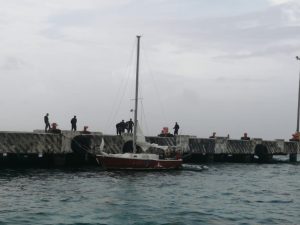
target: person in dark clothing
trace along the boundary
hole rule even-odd
[[[247,132],[246,134],[245,132],[243,137],[241,137],[241,140],[250,140],[250,137],[247,136]]]
[[[51,127],[49,121],[49,114],[48,113],[44,116],[45,128],[45,132],[49,131]]]
[[[117,135],[120,135],[125,132],[126,126],[126,124],[123,119],[121,122],[116,124],[116,129]]]
[[[77,119],[75,115],[71,120],[71,131],[76,131],[77,129]]]
[[[177,122],[176,121],[174,128],[173,127],[174,131],[174,135],[178,135],[179,126]]]
[[[126,122],[126,125],[127,133],[132,133],[134,123],[133,122],[131,118],[130,119],[130,120]]]
[[[126,124],[123,119],[120,123],[121,134],[122,133],[124,133],[126,128]]]
[[[117,135],[121,135],[121,123],[117,123],[116,126],[116,131]]]

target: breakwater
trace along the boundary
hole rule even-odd
[[[62,131],[60,134],[46,133],[42,131],[36,131],[32,132],[0,132],[0,166],[4,167],[11,166],[33,165],[42,166],[53,166],[96,165],[94,154],[101,154],[101,145],[104,152],[111,153],[119,153],[132,151],[132,135],[126,134],[121,136],[113,135],[105,135],[100,132],[92,132],[89,134],[83,134],[79,132]],[[223,137],[217,137],[212,139],[206,138],[199,138],[195,136],[181,135],[174,137],[146,137],[146,140],[151,143],[170,146],[175,151],[182,151],[184,162],[191,162],[195,163],[200,162],[254,162],[258,161],[263,162],[271,162],[273,155],[289,155],[290,161],[293,162],[297,161],[297,156],[300,152],[300,142],[280,140],[269,141],[256,138],[249,140],[236,140]]]

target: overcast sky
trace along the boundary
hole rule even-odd
[[[78,128],[88,125],[90,130],[103,132],[107,134],[115,133],[115,124],[123,119],[127,120],[133,116],[129,109],[133,108],[135,67],[136,35],[141,34],[141,52],[140,77],[142,105],[139,118],[146,135],[157,135],[165,125],[172,131],[175,122],[179,122],[180,128],[179,133],[208,137],[214,130],[219,137],[229,134],[233,138],[239,138],[244,132],[248,132],[249,136],[267,139],[289,139],[296,128],[298,87],[300,62],[295,59],[295,55],[300,55],[300,1],[294,0],[123,0],[44,0],[0,0],[0,72],[1,76],[0,89],[0,129],[8,131],[30,131],[44,128],[43,117],[46,113],[50,114],[50,122],[57,122],[60,129],[70,129],[70,119],[76,114],[78,118]]]

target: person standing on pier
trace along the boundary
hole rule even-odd
[[[134,124],[131,118],[130,119],[130,120],[126,122],[127,133],[132,133],[133,129],[133,126]]]
[[[48,113],[44,116],[45,128],[45,132],[49,131],[51,127],[50,128],[49,117],[49,113]]]
[[[117,123],[116,126],[116,131],[117,135],[121,135],[121,129],[120,125],[121,127],[120,123]]]
[[[243,137],[241,137],[241,140],[250,140],[250,137],[248,137],[247,132],[246,134],[245,132]]]
[[[126,124],[123,119],[120,123],[121,134],[122,133],[124,133],[126,128]]]
[[[76,131],[77,129],[77,119],[75,115],[71,120],[71,131]]]
[[[174,131],[174,135],[178,135],[179,126],[177,122],[176,121],[174,128],[173,127]]]

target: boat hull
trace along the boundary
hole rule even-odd
[[[182,160],[180,159],[176,160],[170,159],[161,159],[155,160],[151,159],[147,159],[125,158],[112,156],[98,155],[96,157],[98,164],[100,164],[104,169],[109,170],[170,170],[181,169],[182,167]]]

